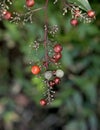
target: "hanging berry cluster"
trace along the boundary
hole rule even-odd
[[[43,96],[45,97],[40,100],[40,104],[43,106],[51,103],[54,99],[55,92],[55,88],[61,81],[61,79],[64,75],[64,73],[62,69],[61,68],[60,61],[62,57],[62,52],[63,48],[61,44],[57,43],[53,38],[58,29],[58,27],[56,25],[51,28],[50,26],[50,28],[45,25],[45,30],[44,28],[45,33],[44,35],[44,39],[40,41],[36,40],[34,44],[33,42],[30,47],[32,48],[33,46],[33,48],[36,52],[35,53],[35,58],[39,59],[38,61],[34,63],[34,57],[30,62],[30,64],[34,66],[31,67],[31,70],[32,74],[37,76],[43,79],[43,81],[45,86],[44,90],[45,89],[44,95]],[[45,48],[44,55],[40,57],[39,56],[37,52],[39,52],[39,48],[41,48],[41,46]],[[44,44],[40,44],[43,42],[44,42]],[[51,35],[50,37],[49,39],[49,35]],[[51,38],[52,35],[52,40]]]
[[[33,16],[37,11],[44,10],[44,33],[44,37],[40,40],[36,40],[29,46],[35,51],[37,58],[40,60],[36,61],[33,61],[35,60],[30,61],[31,67],[31,71],[33,75],[37,75],[39,77],[43,77],[44,81],[45,89],[44,97],[40,100],[40,105],[44,106],[51,103],[54,99],[55,91],[55,86],[57,86],[61,81],[61,79],[64,75],[64,71],[61,69],[60,60],[62,57],[62,52],[63,48],[61,44],[54,40],[54,37],[57,31],[58,31],[58,27],[59,26],[55,25],[52,27],[48,26],[48,6],[49,0],[45,0],[45,4],[43,7],[39,8],[35,8],[35,3],[38,1],[32,0],[25,0],[24,9],[25,9],[25,13],[19,13],[15,11],[11,12],[10,11],[10,7],[13,3],[15,1],[9,0],[0,0],[0,20],[2,20],[4,19],[16,24],[20,23],[24,24],[27,22],[33,23]],[[63,6],[64,6],[63,11],[64,11],[63,14],[64,15],[69,11],[71,12],[72,18],[70,21],[71,25],[74,26],[78,25],[79,21],[79,20],[84,22],[85,23],[90,23],[95,17],[95,13],[91,8],[87,0],[62,0]],[[40,46],[42,46],[43,49],[44,47],[44,54],[39,57],[38,56]],[[52,4],[56,4],[58,1],[59,0],[54,0]]]
[[[77,1],[73,0],[73,4],[71,1],[71,3],[69,2],[65,2],[65,7],[63,9],[64,12],[63,13],[64,16],[69,10],[71,12],[72,18],[70,21],[71,25],[73,26],[77,26],[79,22],[79,21],[83,21],[85,23],[89,23],[93,21],[94,18],[95,20],[95,13],[91,8],[87,0],[75,0]],[[81,5],[82,3],[83,5],[82,7]],[[70,1],[72,0],[68,0]],[[80,3],[80,6],[79,4]]]

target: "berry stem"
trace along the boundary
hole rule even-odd
[[[45,8],[46,7],[42,7],[40,8],[34,9],[29,12],[30,13],[36,12]]]
[[[66,2],[64,2],[65,6],[70,10],[71,10],[73,4]]]
[[[46,70],[48,67],[48,55],[47,42],[48,38],[47,40],[48,28],[48,17],[47,13],[48,3],[49,0],[46,0],[45,7],[45,29],[44,36],[44,40],[45,54],[45,60],[47,64],[46,65]]]

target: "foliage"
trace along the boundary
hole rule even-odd
[[[30,129],[39,130],[96,130],[100,130],[99,121],[100,123],[100,98],[99,100],[100,92],[99,84],[100,76],[100,62],[99,58],[100,48],[100,19],[100,10],[99,8],[100,4],[98,0],[96,0],[91,2],[92,8],[96,11],[97,17],[93,23],[89,24],[85,24],[81,23],[78,27],[73,28],[69,23],[71,15],[67,14],[63,17],[61,10],[62,6],[59,1],[55,6],[50,2],[48,11],[49,19],[51,25],[57,24],[59,27],[59,31],[55,39],[56,40],[63,45],[63,56],[61,61],[62,67],[65,73],[64,77],[61,84],[57,88],[56,100],[50,105],[46,107],[41,108],[38,102],[41,97],[43,84],[42,79],[36,78],[31,74],[30,69],[28,58],[30,58],[30,51],[29,44],[34,40],[36,35],[43,35],[43,31],[41,27],[43,27],[43,13],[41,10],[37,15],[34,15],[34,25],[28,24],[24,25],[24,27],[15,25],[7,22],[6,21],[0,22],[0,130],[32,130]],[[20,6],[22,2],[16,2],[18,6],[15,8],[20,10]],[[37,4],[37,6],[42,6],[43,2],[39,0],[40,3]],[[32,52],[31,58],[34,54]],[[40,52],[43,52],[42,48]]]

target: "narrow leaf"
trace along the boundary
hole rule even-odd
[[[88,1],[89,0],[68,0],[69,2],[74,3],[82,9],[86,11],[91,10],[91,7]]]

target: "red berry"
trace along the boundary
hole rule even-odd
[[[52,57],[57,60],[61,59],[62,55],[61,53],[54,53],[56,54]]]
[[[31,72],[35,75],[36,75],[40,73],[40,69],[39,66],[35,65],[33,67],[32,65]]]
[[[51,80],[50,82],[49,80],[49,86],[52,87],[55,85],[55,82]]]
[[[77,26],[78,24],[78,20],[76,19],[71,19],[70,23],[71,23],[72,26]]]
[[[60,82],[60,78],[59,77],[55,77],[54,82],[56,83],[54,84],[59,84]]]
[[[58,53],[62,51],[62,46],[60,44],[56,44],[54,47],[54,52]]]
[[[26,0],[26,5],[27,7],[31,7],[34,6],[35,2],[34,0]]]
[[[40,105],[43,106],[45,106],[47,103],[45,99],[41,99],[40,101]]]
[[[11,13],[7,11],[4,11],[3,14],[4,19],[9,20],[11,19]]]
[[[96,17],[95,16],[95,12],[91,10],[90,9],[87,13],[90,18]]]

